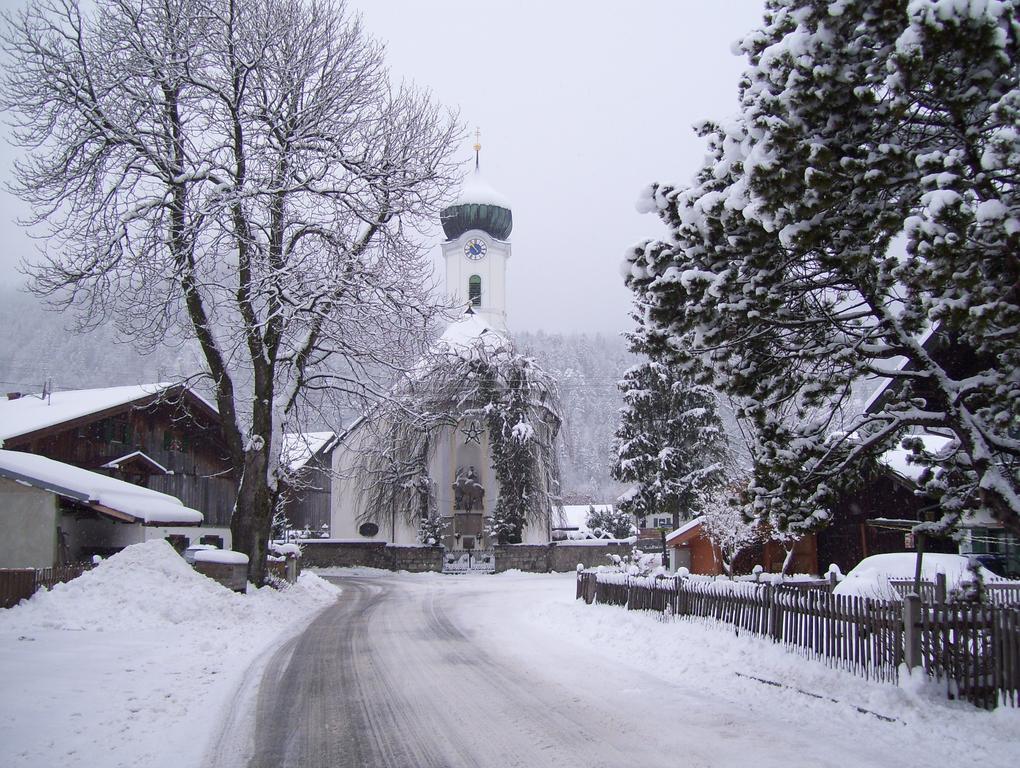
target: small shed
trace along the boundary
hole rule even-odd
[[[703,529],[701,517],[696,517],[667,535],[666,540],[669,550],[671,571],[686,567],[691,573],[706,575],[721,575],[725,572],[722,555]],[[748,573],[757,565],[761,565],[766,572],[781,572],[786,558],[786,550],[777,540],[769,539],[763,543],[751,546],[738,555],[734,563],[734,573]],[[795,543],[788,573],[818,573],[817,543],[814,534],[808,534]]]
[[[670,569],[674,571],[682,567],[687,569],[692,573],[710,575],[719,575],[723,573],[722,559],[715,547],[704,531],[702,525],[702,518],[699,516],[687,522],[666,536],[666,541],[670,556]]]
[[[93,555],[110,555],[129,545],[156,538],[165,538],[182,550],[191,543],[215,543],[221,546],[230,546],[229,528],[203,527],[203,513],[187,507],[175,497],[44,457],[18,451],[0,450],[0,568],[39,568],[87,560]]]

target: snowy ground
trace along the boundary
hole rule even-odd
[[[948,701],[941,687],[873,683],[781,649],[765,639],[735,635],[731,626],[692,621],[663,622],[654,614],[574,601],[574,574],[550,575],[506,574],[497,599],[465,601],[458,615],[487,647],[570,688],[602,691],[621,711],[657,723],[667,735],[663,747],[692,759],[685,746],[696,744],[706,766],[742,764],[732,748],[750,734],[760,734],[759,749],[785,765],[876,765],[927,766],[944,764],[1009,765],[1020,755],[1020,709],[1001,708],[989,714],[964,703]],[[631,684],[605,685],[621,676],[602,673],[609,668],[624,672]],[[781,689],[740,675],[744,674],[786,685]],[[772,764],[760,755],[743,755],[759,765]],[[712,737],[718,738],[718,760],[712,758]]]
[[[133,546],[81,577],[0,614],[0,766],[82,766],[87,768],[197,766],[217,734],[220,718],[256,660],[302,628],[313,615],[336,600],[338,589],[315,576],[304,573],[297,584],[283,592],[266,588],[241,596],[196,573],[161,539]]]
[[[988,713],[944,700],[941,691],[912,691],[865,681],[720,626],[686,622],[664,623],[649,614],[575,603],[573,575],[450,576],[397,574],[362,569],[330,572],[344,584],[344,598],[322,614],[297,643],[282,647],[269,667],[257,708],[242,707],[257,736],[226,742],[214,763],[219,768],[363,768],[551,768],[640,766],[646,768],[755,766],[759,768],[928,766],[946,763],[1011,765],[1020,749],[1020,717],[1014,709]],[[784,684],[780,688],[744,675]]]
[[[1020,751],[1020,711],[1004,708],[990,714],[944,699],[941,690],[913,691],[859,679],[720,626],[688,622],[665,623],[648,614],[574,602],[574,574],[470,576],[392,574],[368,569],[335,571],[356,588],[335,603],[335,589],[309,574],[288,594],[264,590],[246,597],[233,595],[192,572],[177,557],[161,557],[154,542],[133,548],[76,582],[60,587],[0,616],[0,766],[171,766],[230,765],[207,752],[213,746],[231,748],[222,735],[254,726],[257,684],[269,660],[294,644],[293,633],[318,613],[317,625],[339,614],[328,636],[348,630],[358,653],[344,654],[346,672],[367,683],[357,697],[331,687],[323,695],[342,698],[352,720],[361,706],[380,717],[388,712],[396,725],[375,736],[386,742],[412,737],[425,754],[460,755],[437,765],[576,765],[581,756],[589,765],[694,766],[925,766],[943,764],[1011,765]],[[339,609],[357,600],[364,607],[340,618]],[[737,673],[783,683],[786,687],[767,685]],[[386,697],[375,701],[371,681]],[[442,701],[429,702],[434,692],[446,692]]]

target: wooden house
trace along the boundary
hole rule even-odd
[[[175,496],[188,507],[202,511],[207,525],[228,525],[234,502],[234,487],[227,452],[220,435],[218,410],[186,385],[150,384],[83,390],[60,391],[34,395],[11,393],[0,401],[0,438],[4,449],[27,452]]]
[[[697,517],[681,526],[666,536],[671,571],[683,567],[693,574],[710,575],[723,575],[725,571],[721,552],[704,531],[701,518]],[[750,573],[756,565],[761,565],[765,572],[776,573],[782,571],[787,552],[779,542],[772,539],[750,546],[737,556],[733,565],[734,574]],[[815,537],[809,534],[795,543],[789,573],[818,574],[818,561]]]
[[[332,453],[338,443],[337,435],[331,431],[291,433],[285,434],[281,453],[281,463],[287,471],[288,480],[285,484],[283,510],[290,529],[308,532],[311,536],[321,536],[330,532],[330,510],[332,479]]]

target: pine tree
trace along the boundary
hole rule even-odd
[[[924,458],[937,469],[927,490],[941,498],[943,530],[970,511],[986,510],[1015,531],[1020,531],[1020,202],[1016,169],[1020,161],[1019,2],[969,3],[771,0],[762,27],[741,43],[751,63],[741,83],[741,112],[732,123],[703,125],[710,147],[707,161],[690,187],[650,186],[644,207],[659,214],[671,232],[668,241],[644,243],[630,255],[627,281],[646,309],[650,345],[663,353],[684,347],[711,367],[716,384],[744,405],[755,435],[755,506],[776,531],[807,532],[826,526],[842,481],[911,434],[924,429],[953,438],[948,450]],[[850,407],[856,381],[876,377],[892,382],[885,399],[863,415]]]
[[[697,514],[704,491],[718,483],[723,475],[723,465],[728,453],[726,437],[718,414],[716,393],[708,386],[696,380],[694,364],[683,366],[647,359],[628,370],[619,385],[624,401],[616,437],[616,458],[612,473],[616,479],[635,484],[620,502],[622,509],[640,518],[658,513],[671,515],[674,527]],[[631,336],[635,353],[644,348],[641,333]]]

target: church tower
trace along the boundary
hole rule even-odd
[[[479,168],[480,144],[476,135],[476,164],[473,176],[466,180],[460,195],[454,204],[441,211],[441,220],[446,239],[441,246],[445,262],[446,280],[446,292],[460,306],[469,307],[483,318],[493,329],[507,331],[506,294],[506,266],[511,253],[509,238],[512,228],[512,213],[508,202],[483,182]]]

